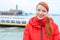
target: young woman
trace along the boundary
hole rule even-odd
[[[36,9],[36,16],[30,19],[28,23],[25,28],[24,33],[24,35],[23,40],[58,40],[59,31],[58,30],[58,26],[54,23],[53,19],[47,16],[48,12],[49,12],[49,8],[47,4],[48,3],[42,2],[41,2],[37,4]]]

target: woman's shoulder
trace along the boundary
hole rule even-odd
[[[35,16],[31,18],[29,19],[32,20],[36,18],[36,16]]]
[[[35,18],[35,15],[34,17],[30,18],[27,23],[28,24],[32,24]]]
[[[35,16],[31,18],[30,17],[29,22],[33,22],[36,18],[36,16]]]
[[[48,17],[51,24],[55,25],[53,26],[58,26],[54,20],[53,18],[49,17]]]
[[[34,17],[30,18],[26,25],[27,30],[28,29],[32,29],[32,25],[34,24],[35,15]]]
[[[48,17],[51,24],[52,23],[54,22],[54,21],[52,17]]]
[[[52,19],[54,18],[49,17],[50,22],[53,26],[54,28],[58,28],[58,26],[54,20]]]

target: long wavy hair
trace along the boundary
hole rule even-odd
[[[45,30],[48,37],[51,37],[52,35],[52,30],[50,25],[50,21],[48,17],[45,25]]]

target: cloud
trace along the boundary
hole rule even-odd
[[[55,11],[56,12],[60,12],[60,7],[59,3],[60,5],[60,0],[51,0],[53,1],[49,0],[0,0],[0,10],[4,11],[2,10],[6,11],[5,10],[15,9],[16,8],[16,4],[17,4],[19,9],[22,10],[26,11],[27,12],[31,12],[35,13],[35,9],[37,4],[38,3],[42,1],[47,2],[49,6],[50,10],[51,13]]]

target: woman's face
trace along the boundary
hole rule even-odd
[[[40,5],[38,5],[36,9],[36,13],[39,20],[40,18],[40,20],[45,18],[48,13],[46,8],[44,6]]]

